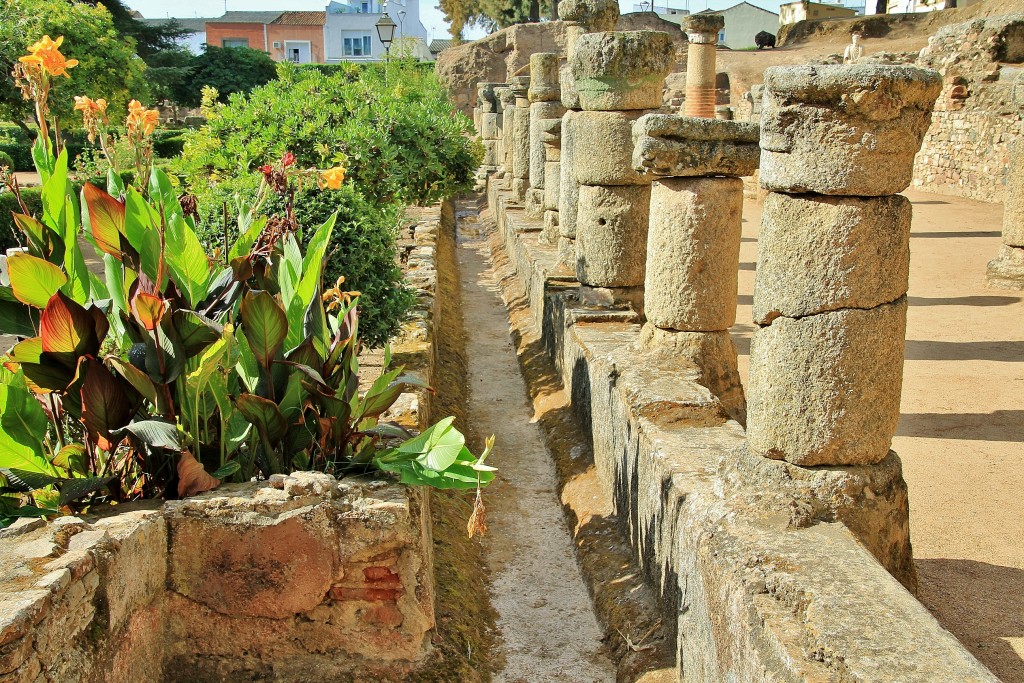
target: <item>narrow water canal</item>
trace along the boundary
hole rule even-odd
[[[508,316],[487,258],[488,250],[474,211],[460,211],[458,260],[468,363],[469,399],[466,419],[479,435],[496,434],[497,444],[493,463],[500,469],[500,479],[486,489],[489,529],[485,542],[485,555],[492,579],[491,600],[498,613],[498,626],[504,641],[505,666],[493,679],[500,683],[602,683],[615,681],[615,667],[601,649],[602,634],[575,559],[573,544],[557,497],[555,471],[538,425],[531,422],[532,409],[510,336]]]

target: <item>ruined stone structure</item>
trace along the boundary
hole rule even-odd
[[[766,77],[762,126],[606,108],[608,102],[632,101],[612,91],[621,82],[575,66],[617,39],[613,33],[581,38],[573,65],[582,107],[564,117],[562,162],[580,182],[577,283],[558,270],[556,251],[536,238],[537,229],[495,181],[488,184],[488,201],[526,301],[580,419],[591,433],[597,479],[632,541],[634,552],[677,628],[677,676],[694,681],[810,680],[995,681],[903,586],[913,588],[906,492],[898,457],[888,449],[898,412],[908,268],[909,204],[896,193],[906,187],[941,79],[933,73],[906,67],[851,66],[778,68]],[[735,309],[742,176],[752,173],[759,160],[766,199],[754,301],[755,333],[746,431],[734,372],[735,352],[722,350]],[[645,324],[636,311],[594,304],[594,289],[643,286]],[[630,127],[628,143],[618,132]]]
[[[1004,203],[1004,212],[1002,230],[1002,243],[998,256],[988,263],[988,282],[990,286],[1009,289],[1024,290],[1024,140],[1011,146],[1007,194]]]
[[[515,110],[512,123],[511,138],[512,175],[511,188],[514,197],[520,202],[525,202],[529,183],[530,157],[530,104],[528,98],[528,93],[530,80],[530,76],[517,76],[510,79],[509,86],[512,94],[515,98]]]
[[[727,412],[741,424],[745,422],[745,404],[737,367],[737,353],[727,328],[735,324],[743,195],[742,176],[751,176],[759,164],[758,128],[756,124],[648,113],[633,125],[633,169],[656,176],[652,185],[644,294],[646,325],[641,336],[641,348],[664,355],[681,357],[699,369],[701,382],[718,396]]]
[[[530,85],[528,93],[530,103],[529,146],[529,187],[526,206],[529,215],[537,217],[545,216],[545,211],[557,211],[557,184],[553,183],[553,206],[551,200],[546,201],[546,194],[548,163],[557,164],[561,147],[555,147],[556,135],[560,135],[561,118],[565,110],[560,101],[559,74],[559,59],[556,53],[537,53],[531,56],[530,67]],[[557,220],[552,225],[553,234],[557,235]],[[552,167],[552,180],[558,168]]]
[[[988,201],[1003,201],[1006,195],[1009,146],[1022,139],[1024,132],[1021,110],[1024,105],[1024,15],[1007,15],[944,27],[937,32],[918,61],[918,66],[934,69],[943,76],[942,90],[936,102],[930,125],[915,163],[913,184],[918,189]]]
[[[487,172],[496,171],[501,163],[501,147],[499,131],[502,125],[502,115],[496,89],[506,84],[492,83],[481,83],[478,89],[478,105],[474,112],[477,123],[477,127],[484,145],[484,157],[481,170]]]
[[[497,134],[498,138],[497,151],[497,170],[499,177],[503,178],[510,173],[511,164],[508,158],[509,144],[509,134],[510,128],[509,123],[512,119],[515,103],[515,99],[507,84],[495,88],[495,94],[499,116],[497,120]]]
[[[574,274],[576,261],[575,245],[579,194],[579,185],[574,175],[572,162],[574,151],[570,137],[564,133],[571,124],[571,118],[582,109],[571,65],[574,59],[579,38],[588,32],[601,32],[613,30],[619,17],[619,5],[613,0],[566,0],[559,5],[560,17],[566,21],[566,62],[561,65],[559,77],[562,104],[566,108],[560,128],[558,207],[558,232],[557,241],[560,269]]]
[[[691,14],[684,19],[684,27],[689,42],[687,54],[686,89],[684,112],[686,116],[709,118],[714,118],[716,102],[716,48],[719,32],[725,25],[724,16],[713,14]]]
[[[576,220],[576,273],[580,282],[598,301],[627,302],[639,308],[643,284],[650,198],[650,176],[632,169],[632,123],[648,110],[660,108],[663,82],[671,67],[673,51],[671,37],[663,33],[642,31],[638,32],[607,32],[587,34],[576,41],[571,67],[582,110],[565,118],[563,135],[568,138],[573,178],[580,187]]]

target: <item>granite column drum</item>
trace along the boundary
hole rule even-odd
[[[724,409],[741,424],[745,422],[745,403],[738,371],[736,350],[728,331],[736,319],[739,258],[743,197],[743,177],[753,174],[759,162],[758,126],[750,123],[648,113],[633,125],[634,148],[632,162],[635,170],[653,174],[644,291],[646,324],[641,339],[641,350],[666,354],[698,367],[702,382],[718,397]]]
[[[1024,145],[1019,143],[1012,146],[1010,150],[1007,189],[1004,210],[1002,233],[1002,242],[998,256],[988,263],[988,284],[993,287],[1017,290],[1024,290]]]
[[[544,140],[544,132],[559,124],[565,110],[559,101],[559,59],[556,53],[534,53],[530,60],[531,84],[528,91],[530,107],[529,189],[527,195],[526,207],[528,215],[539,218],[543,215],[546,180],[547,146]]]
[[[570,116],[581,108],[571,66],[579,38],[589,32],[613,31],[621,13],[617,0],[563,0],[559,4],[559,16],[566,24],[566,62],[560,66],[559,74],[561,103],[566,109],[562,124],[562,132],[568,126]],[[559,164],[559,182],[557,195],[558,241],[558,257],[559,267],[570,272],[574,272],[576,259],[575,248],[577,206],[579,195],[579,186],[573,176],[570,164],[572,152],[571,141],[563,132],[560,137]],[[552,193],[546,192],[545,203],[554,198]]]
[[[685,116],[708,118],[715,118],[716,92],[716,48],[719,31],[724,27],[725,21],[721,15],[709,14],[695,14],[687,16],[684,20],[683,28],[687,35],[688,42],[684,111]]]
[[[902,66],[834,65],[768,68],[765,75],[760,141],[761,153],[760,184],[769,192],[764,200],[753,301],[753,318],[758,327],[751,343],[748,394],[747,448],[750,453],[804,468],[815,466],[839,467],[866,483],[877,473],[886,471],[892,500],[901,504],[881,509],[865,497],[845,523],[892,574],[913,591],[916,583],[909,533],[909,509],[899,457],[889,449],[899,419],[907,309],[911,205],[900,193],[910,184],[914,157],[922,142],[942,80],[937,72]],[[883,548],[872,541],[887,538]]]
[[[563,138],[569,138],[570,159],[563,157],[562,164],[571,166],[573,179],[580,185],[576,221],[576,271],[585,299],[591,289],[603,290],[595,300],[630,303],[638,308],[643,286],[650,201],[650,174],[632,169],[632,123],[647,110],[660,108],[664,78],[669,73],[674,55],[672,39],[667,33],[649,31],[588,33],[577,40],[571,66],[582,111],[573,113],[563,121]]]
[[[511,138],[512,148],[512,181],[511,190],[514,198],[520,202],[525,202],[527,190],[529,186],[530,142],[529,130],[530,126],[530,116],[528,94],[530,76],[511,77],[509,86],[515,98],[515,108],[514,127]]]
[[[910,67],[855,65],[778,67],[766,70],[761,133],[761,185],[771,191],[764,202],[753,306],[754,320],[760,327],[753,339],[750,362],[748,438],[752,452],[804,466],[876,464],[887,457],[899,417],[909,266],[910,203],[897,193],[909,186],[914,156],[921,144],[941,82],[937,73]]]

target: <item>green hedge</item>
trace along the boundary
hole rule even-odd
[[[12,218],[12,212],[21,212],[21,208],[18,204],[13,194],[9,192],[0,193],[0,252],[5,252],[8,248],[18,246],[23,243],[24,239],[18,239],[20,236]],[[31,213],[39,215],[42,209],[41,189],[37,187],[25,188],[20,190],[22,198]]]

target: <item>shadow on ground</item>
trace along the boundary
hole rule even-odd
[[[963,559],[923,559],[915,561],[920,581],[919,597],[945,628],[952,632],[984,664],[1005,683],[1024,683],[1024,570]]]

